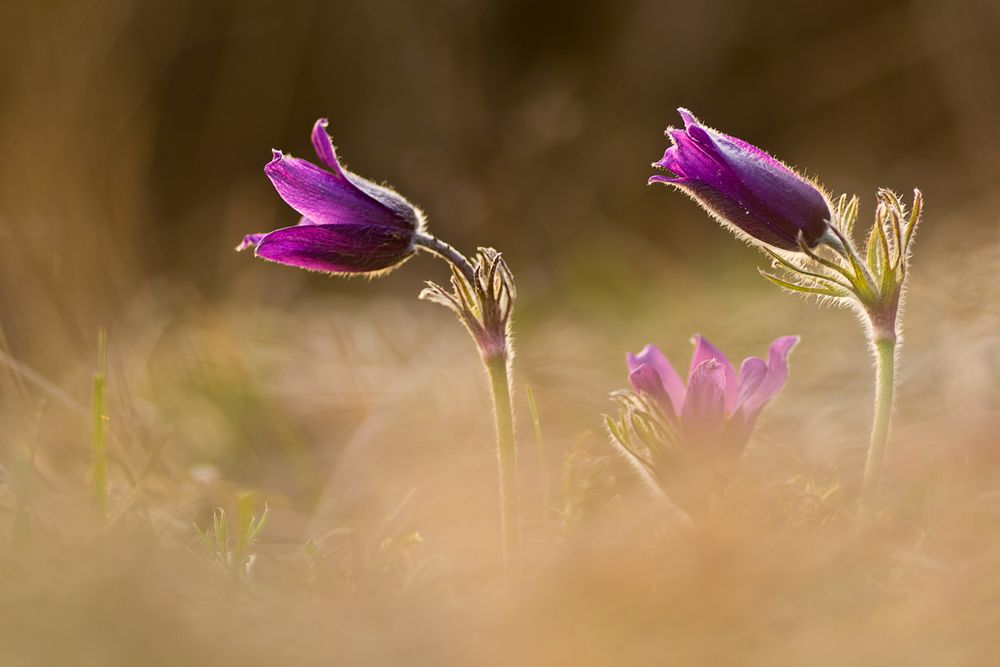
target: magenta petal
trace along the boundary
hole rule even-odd
[[[256,256],[272,261],[309,270],[332,273],[366,273],[391,268],[408,258],[413,252],[410,235],[394,230],[389,230],[354,224],[321,225],[301,225],[279,229],[267,235],[257,244]]]
[[[676,419],[676,413],[669,397],[665,391],[659,376],[651,366],[643,364],[631,371],[629,375],[629,381],[635,392],[650,396],[667,416],[672,419]]]
[[[767,364],[762,360],[756,357],[749,357],[743,361],[740,368],[738,384],[739,388],[735,406],[733,408],[733,413],[738,412],[748,399],[755,394],[767,375]]]
[[[665,152],[661,160],[652,164],[652,166],[667,170],[675,174],[677,178],[682,178],[686,175],[684,163],[680,158],[679,153],[681,149],[676,142],[688,142],[686,134],[679,133],[679,138],[674,139],[675,145],[670,146]],[[679,132],[674,129],[669,132]],[[662,181],[665,182],[674,182],[672,181]]]
[[[276,151],[274,159],[265,167],[265,171],[278,193],[286,203],[299,213],[319,224],[337,224],[355,222],[390,228],[411,228],[415,226],[402,218],[399,214],[368,195],[347,179],[324,170],[305,160],[283,155]]]
[[[699,144],[708,155],[718,155],[719,149],[715,143],[711,134],[706,129],[694,122],[689,122],[686,127],[686,131],[689,136]]]
[[[252,248],[256,248],[259,243],[268,233],[255,233],[253,234],[248,234],[244,236],[240,244],[236,246],[235,250],[238,252]]]
[[[735,406],[738,392],[738,384],[735,370],[726,356],[717,348],[697,333],[692,339],[695,347],[690,366],[688,384],[689,388],[697,368],[703,364],[706,360],[713,359],[717,361],[721,367],[725,377],[724,392],[726,413],[731,413]]]
[[[665,355],[658,348],[651,344],[647,344],[638,355],[627,353],[627,363],[630,373],[634,372],[639,367],[645,365],[655,370],[661,385],[661,392],[665,393],[672,405],[673,414],[679,415],[683,407],[686,390],[683,382]],[[647,389],[647,393],[654,394]]]
[[[721,436],[725,422],[726,371],[723,365],[715,359],[708,359],[694,369],[689,381],[684,405],[681,416],[681,428],[686,439],[696,446],[710,444]]]
[[[700,178],[704,175],[718,172],[725,168],[720,164],[716,152],[710,142],[701,141],[687,132],[674,130],[669,133],[674,143],[665,153],[664,157],[659,166],[670,170],[679,176],[685,175]]]
[[[315,151],[321,163],[331,171],[332,175],[340,179],[345,179],[343,171],[336,156],[335,151],[330,137],[326,129],[328,126],[328,120],[324,118],[320,118],[315,123],[311,135],[311,140]]]
[[[682,177],[669,177],[657,174],[654,174],[648,178],[647,184],[660,183],[671,185],[677,185],[682,183],[686,180]]]
[[[736,406],[731,414],[721,441],[722,447],[719,454],[728,457],[736,458],[743,452],[750,439],[759,411],[751,413],[743,409],[749,399],[754,396],[765,379],[768,371],[767,364],[761,359],[754,357],[748,357],[741,365],[739,376],[739,391]]]
[[[244,236],[242,242],[234,249],[238,252],[248,249],[257,247],[260,242],[269,233],[252,233]],[[315,225],[317,223],[303,216],[298,223],[298,225]]]
[[[788,373],[787,357],[791,350],[799,341],[799,336],[787,336],[776,339],[770,346],[767,365],[767,373],[756,390],[747,399],[743,406],[743,410],[751,419],[761,410],[766,403],[778,393],[787,381]]]
[[[682,107],[677,109],[679,115],[684,123],[686,129],[692,125],[692,124],[697,123],[697,119],[695,117],[688,109]]]
[[[828,231],[832,214],[826,196],[820,188],[762,150],[742,140],[704,126],[686,109],[679,112],[684,123],[684,129],[671,129],[667,132],[673,143],[657,166],[684,178],[683,182],[656,179],[649,182],[662,182],[676,186],[693,198],[715,217],[763,243],[791,251],[799,251],[798,238],[801,233],[810,246],[820,242]]]

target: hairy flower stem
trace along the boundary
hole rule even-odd
[[[452,246],[422,231],[414,236],[414,245],[448,262],[452,266],[451,291],[430,281],[420,297],[444,305],[453,311],[475,341],[490,382],[498,450],[502,554],[504,565],[508,571],[516,569],[519,559],[520,529],[515,437],[511,393],[511,361],[513,357],[510,323],[516,291],[509,268],[499,252],[490,248],[480,248],[472,261]]]
[[[475,282],[475,271],[469,260],[460,252],[448,243],[428,234],[418,232],[414,237],[414,244],[443,259],[458,269],[470,284]]]
[[[501,513],[501,526],[505,569],[514,570],[518,567],[520,546],[520,530],[516,451],[513,420],[509,366],[509,358],[507,353],[483,359],[490,380],[492,400],[493,400],[498,454]]]
[[[870,443],[862,485],[860,499],[861,517],[870,517],[877,499],[881,477],[883,462],[889,435],[892,415],[895,383],[895,359],[897,342],[896,336],[892,334],[881,336],[876,335],[872,342],[875,359],[875,373],[876,387],[873,422]]]

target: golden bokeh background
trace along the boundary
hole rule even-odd
[[[774,664],[988,664],[996,646],[1000,504],[1000,128],[1000,4],[986,0],[875,2],[623,2],[219,0],[11,0],[0,5],[0,433],[0,662],[11,665],[342,664],[405,665]],[[862,224],[872,218],[876,188],[922,189],[928,206],[916,246],[906,319],[898,414],[881,524],[859,533],[850,517],[872,407],[868,352],[852,316],[781,294],[755,274],[766,262],[677,193],[645,184],[681,105],[710,125],[758,144],[828,187],[862,197]],[[273,147],[310,158],[309,129],[322,115],[350,169],[392,185],[426,211],[433,232],[466,252],[486,244],[503,250],[518,281],[515,376],[527,566],[513,585],[499,574],[494,455],[488,398],[475,349],[447,311],[414,299],[424,279],[444,280],[444,265],[423,256],[379,280],[338,280],[260,262],[232,250],[243,234],[289,225],[298,217],[277,198],[262,171]],[[762,352],[777,335],[800,333],[788,387],[767,410],[727,502],[701,526],[682,526],[640,486],[607,443],[600,421],[610,391],[625,385],[624,353],[655,341],[683,368],[691,333],[703,333],[735,359]],[[250,583],[232,584],[204,551],[192,523],[207,527],[217,505],[233,515],[247,492],[270,509]],[[94,521],[90,496],[91,387],[101,329],[108,331],[109,523]],[[530,383],[538,401],[548,459],[539,468],[524,389]],[[547,482],[554,507],[540,506]]]

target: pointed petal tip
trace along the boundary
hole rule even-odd
[[[327,129],[329,125],[328,119],[321,117],[315,121],[311,134],[313,141],[322,140],[329,140]]]
[[[674,146],[680,141],[687,136],[687,129],[679,129],[675,127],[669,127],[665,133],[671,140]]]
[[[650,368],[657,379],[655,384],[659,389],[665,408],[667,401],[672,412],[677,415],[684,404],[685,388],[684,384],[663,352],[653,344],[649,343],[637,354],[627,353],[627,360],[630,374],[642,368]]]
[[[771,347],[780,350],[786,354],[799,344],[801,337],[797,335],[789,335],[785,336],[782,336],[776,339],[772,342]]]
[[[726,355],[703,336],[699,334],[694,334],[691,339],[694,348],[689,369],[688,381],[691,382],[699,367],[703,366],[710,361],[715,363],[707,367],[707,370],[718,370],[723,373],[724,381],[723,385],[725,397],[725,403],[727,410],[731,410],[737,398],[737,375],[736,370]]]
[[[311,137],[314,150],[320,161],[335,177],[342,178],[343,172],[332,143],[332,139],[328,131],[329,121],[325,118],[319,118],[314,125]]]
[[[660,354],[662,352],[655,345],[651,343],[647,343],[640,352],[638,356],[646,356],[652,353]]]
[[[653,167],[661,169],[671,170],[671,165],[677,166],[677,150],[676,145],[672,145],[665,150],[663,155],[660,160],[652,163]]]
[[[271,160],[266,163],[264,167],[264,171],[267,176],[273,180],[276,174],[280,172],[287,156],[284,155],[280,150],[272,149],[272,153]]]
[[[651,343],[647,343],[638,353],[626,352],[626,360],[628,367],[632,370],[645,363],[646,360],[651,352],[656,349]]]
[[[265,233],[254,233],[245,235],[240,243],[234,248],[236,252],[241,252],[245,250],[253,248],[255,251],[260,242],[267,234]]]

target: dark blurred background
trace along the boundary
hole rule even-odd
[[[823,182],[833,192],[859,193],[870,216],[875,187],[924,188],[929,204],[925,236],[969,239],[996,232],[1000,142],[1000,4],[986,0],[879,2],[529,2],[520,0],[407,2],[119,0],[12,0],[0,8],[0,141],[0,317],[11,349],[51,372],[69,356],[92,349],[98,325],[111,326],[129,304],[153,291],[209,304],[271,290],[282,300],[316,288],[363,298],[373,289],[360,281],[333,281],[263,264],[231,250],[243,234],[290,224],[297,216],[281,204],[261,171],[272,147],[311,158],[308,133],[315,118],[327,115],[338,150],[354,171],[392,184],[427,211],[433,231],[463,249],[492,244],[506,251],[521,280],[525,315],[573,305],[566,289],[582,285],[610,303],[647,276],[652,264],[752,266],[760,263],[684,198],[644,183],[667,144],[661,131],[678,120],[674,108],[688,106],[708,124],[756,143]],[[411,293],[429,270],[408,268],[379,283],[380,294]]]

